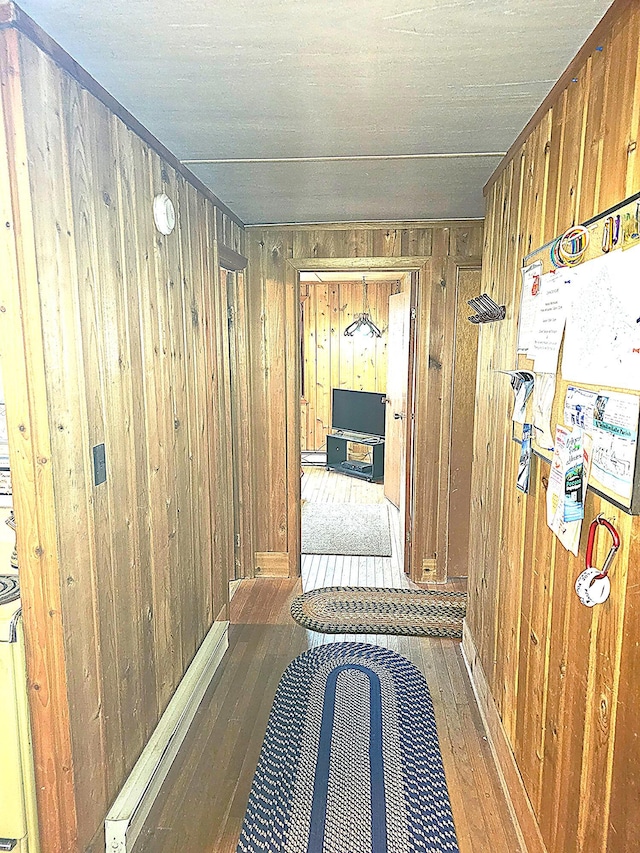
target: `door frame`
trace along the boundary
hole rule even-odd
[[[297,304],[300,300],[300,272],[320,272],[343,271],[357,272],[364,275],[373,271],[386,271],[409,276],[411,321],[410,326],[410,355],[407,393],[406,444],[405,484],[406,492],[404,528],[404,571],[409,575],[411,571],[412,532],[413,522],[412,509],[414,413],[413,406],[415,396],[416,358],[415,337],[418,291],[422,280],[420,272],[428,258],[334,258],[286,259],[289,266],[295,273],[294,298]],[[295,576],[299,577],[301,569],[300,540],[300,504],[301,494],[299,471],[295,477],[297,489],[288,488],[288,516],[297,518],[297,536],[294,542],[289,541],[290,555],[290,565],[295,568]],[[300,394],[295,400],[287,399],[287,420],[292,424],[296,424],[295,435],[297,454],[294,458],[299,460],[301,456],[300,429]],[[300,345],[296,349],[296,363],[295,378],[299,390],[301,380]],[[291,486],[291,465],[288,464],[288,479]],[[292,505],[292,495],[296,495],[294,505]],[[292,544],[296,545],[292,555]],[[299,336],[299,327],[295,329]]]
[[[447,536],[450,478],[449,474],[450,422],[453,374],[450,357],[455,345],[455,324],[450,322],[457,300],[458,269],[482,267],[481,256],[432,255],[416,257],[304,258],[288,260],[287,286],[292,292],[287,296],[298,305],[300,292],[299,271],[359,271],[381,270],[412,274],[412,289],[416,317],[412,325],[414,340],[411,416],[407,447],[407,507],[405,553],[405,564],[413,581],[444,583],[447,579]],[[300,471],[288,465],[288,482],[289,548],[290,576],[300,576]],[[300,348],[288,338],[287,346],[296,374],[288,382],[287,417],[293,426],[288,441],[289,459],[300,460],[300,406],[299,402]],[[441,400],[436,419],[437,429],[433,429],[434,418],[432,401]],[[299,331],[297,324],[293,331],[297,343]]]

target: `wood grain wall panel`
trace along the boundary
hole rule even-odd
[[[639,739],[639,719],[636,702],[631,698],[637,695],[637,675],[640,670],[640,602],[639,598],[640,586],[632,580],[627,586],[621,639],[622,643],[620,656],[617,713],[615,725],[616,739],[620,744],[615,750],[611,772],[611,796],[609,800],[608,833],[607,843],[610,850],[631,850],[637,842],[637,824],[629,818],[636,810],[640,795],[640,752],[628,745],[635,745]],[[630,534],[629,567],[632,572],[640,563],[640,531],[634,528]]]
[[[204,381],[203,389],[208,417],[208,423],[206,436],[209,474],[208,481],[210,510],[205,522],[204,536],[209,533],[213,571],[204,579],[212,595],[207,604],[211,609],[208,615],[208,625],[215,619],[228,598],[226,580],[228,573],[228,566],[225,560],[224,544],[226,532],[231,521],[225,514],[225,483],[220,471],[220,466],[228,451],[223,429],[218,392],[220,370],[217,358],[217,341],[222,320],[217,313],[215,290],[220,275],[216,247],[215,217],[217,212],[202,198],[197,227],[198,239],[202,248],[203,270],[201,285],[203,313],[202,322],[204,341]]]
[[[577,220],[577,213],[580,204],[582,168],[588,103],[588,95],[590,84],[590,63],[588,62],[577,74],[575,80],[567,90],[564,101],[564,115],[562,149],[562,168],[559,174],[557,188],[557,213],[558,221],[568,221],[573,225]],[[532,250],[542,243],[534,240]]]
[[[67,696],[68,684],[60,580],[61,563],[54,521],[49,508],[54,505],[54,472],[49,415],[42,401],[46,394],[43,331],[38,280],[34,218],[27,153],[26,125],[22,96],[19,34],[9,30],[0,33],[0,72],[4,83],[0,89],[2,116],[0,123],[0,202],[4,224],[0,246],[3,274],[0,278],[0,296],[4,310],[0,312],[0,357],[11,369],[3,370],[14,508],[20,534],[17,543],[21,577],[33,749],[40,808],[40,831],[55,838],[58,851],[74,849],[77,841],[77,818],[71,725]],[[60,242],[62,270],[70,249],[63,236]],[[23,346],[26,328],[33,336],[30,347]],[[91,663],[87,675],[90,683]]]
[[[345,337],[344,330],[363,309],[363,282],[353,281],[309,284],[304,310],[305,314],[303,345],[305,364],[305,392],[307,424],[302,426],[307,443],[302,445],[304,450],[319,450],[325,446],[327,433],[331,426],[332,388],[386,392],[387,339],[385,333],[388,323],[388,300],[394,286],[393,282],[372,281],[367,283],[367,298],[372,319],[383,332],[382,338]]]
[[[227,569],[233,558],[233,504],[227,309],[219,278],[218,245],[243,252],[244,237],[236,222],[224,213],[219,232],[212,200],[198,190],[105,105],[23,35],[5,29],[0,34],[3,79],[0,181],[10,206],[5,221],[20,225],[3,239],[2,250],[15,272],[3,278],[3,303],[11,307],[14,325],[0,356],[12,365],[4,371],[20,558],[43,853],[80,853],[99,833],[105,815],[215,617],[225,618],[228,604]],[[158,192],[166,192],[175,203],[177,226],[172,235],[162,237],[153,225],[152,202]],[[91,448],[105,443],[108,480],[95,487]],[[20,379],[20,363],[28,370],[29,380]]]
[[[299,288],[298,273],[288,264],[285,270],[285,356],[287,373],[285,387],[285,410],[287,422],[286,436],[287,541],[288,563],[288,572],[290,577],[299,576],[301,571],[300,559],[301,535],[301,480],[299,467],[300,457],[299,437],[300,433],[299,409],[300,389],[300,363],[301,359],[299,319]]]
[[[253,577],[254,557],[255,550],[253,542],[255,524],[254,485],[252,454],[243,449],[250,447],[252,439],[251,382],[249,371],[249,358],[250,338],[248,333],[247,302],[247,283],[245,271],[226,273],[229,286],[227,295],[230,312],[231,384],[232,395],[233,445],[240,452],[234,452],[234,513],[237,520],[236,529],[239,539],[236,545],[236,564],[234,577]]]
[[[424,469],[431,430],[442,422],[444,404],[436,392],[429,405],[427,391],[429,334],[443,335],[439,319],[431,323],[432,280],[429,263],[433,254],[434,270],[445,269],[452,244],[459,253],[454,261],[480,263],[482,222],[406,225],[397,222],[386,227],[376,224],[246,228],[250,276],[249,321],[253,338],[252,371],[255,378],[254,427],[256,490],[256,553],[266,565],[265,555],[272,553],[281,573],[282,554],[297,546],[297,524],[290,516],[298,508],[300,430],[291,431],[291,423],[297,424],[301,409],[299,396],[286,400],[281,389],[298,396],[297,369],[293,360],[299,351],[297,318],[288,300],[292,292],[299,301],[300,287],[296,274],[309,261],[311,268],[365,271],[369,269],[421,269],[423,275],[418,298],[418,362],[416,387],[422,390],[422,402],[417,402],[415,459],[416,463],[415,495],[421,509],[416,509],[413,529],[415,570],[421,578],[423,559],[436,560],[436,537],[430,526],[435,506],[440,498],[440,479],[447,476],[434,463],[427,497]],[[323,316],[320,330],[313,320],[311,286],[305,305],[305,333],[313,345],[325,348],[331,344],[332,292],[328,286],[323,302],[329,316]],[[336,371],[323,370],[319,381],[317,365],[305,359],[305,409],[309,411],[315,399],[311,390],[321,380],[324,399],[326,384],[331,384]],[[355,388],[366,386],[362,366],[347,350],[340,363],[340,383]],[[382,343],[369,348],[364,357],[371,365],[379,359]],[[310,440],[318,435],[316,416],[310,415],[305,433]],[[370,302],[377,312],[383,311],[378,297],[373,298],[373,284],[369,291]],[[344,310],[340,319],[340,329],[349,319],[350,310]],[[377,383],[383,382],[383,372],[376,368]],[[291,565],[297,566],[297,556],[289,552]],[[357,302],[352,284],[349,302]],[[438,438],[436,450],[439,460],[442,449]],[[283,331],[282,317],[291,317]],[[348,299],[339,298],[340,309]]]
[[[623,544],[614,564],[611,597],[603,606],[588,610],[577,599],[573,585],[584,564],[586,529],[577,558],[563,549],[546,526],[546,486],[550,467],[539,459],[533,462],[531,491],[526,497],[514,491],[519,446],[510,441],[512,393],[507,380],[493,371],[514,367],[520,291],[520,267],[525,256],[572,225],[603,210],[640,189],[635,152],[640,103],[636,97],[638,86],[640,9],[633,3],[615,2],[600,33],[561,87],[556,88],[488,184],[482,289],[508,308],[505,322],[481,327],[473,470],[468,625],[549,853],[564,851],[627,851],[637,843],[637,792],[640,785],[640,752],[634,715],[638,637],[638,600],[632,575],[637,562],[640,522],[590,493],[586,505],[587,523],[601,511],[617,525]],[[603,560],[609,544],[604,537],[598,543],[597,565]]]
[[[232,445],[231,403],[229,332],[226,289],[221,285],[221,271],[218,247],[226,237],[216,224],[215,211],[208,205],[206,221],[208,225],[208,245],[213,248],[211,254],[209,288],[211,292],[210,310],[212,335],[215,341],[215,348],[213,352],[213,391],[212,400],[216,417],[212,428],[217,432],[216,451],[211,471],[215,491],[216,523],[216,548],[214,552],[213,593],[213,618],[226,620],[228,616],[228,567],[234,561],[233,462],[231,450]],[[238,377],[241,382],[244,378],[248,382],[248,378]]]
[[[106,110],[101,104],[94,113],[88,106],[88,94],[71,81],[66,81],[64,111],[67,120],[67,137],[70,147],[70,185],[68,191],[72,199],[74,221],[80,225],[75,235],[79,285],[79,323],[85,362],[83,378],[88,416],[88,432],[84,439],[90,447],[105,443],[107,448],[108,483],[92,492],[94,588],[97,636],[91,625],[75,624],[73,633],[65,617],[67,649],[79,642],[95,643],[99,648],[102,688],[99,712],[103,717],[105,753],[105,796],[109,802],[115,793],[114,773],[124,774],[124,740],[120,692],[105,689],[105,684],[119,684],[117,619],[115,613],[117,589],[114,564],[117,556],[112,536],[118,522],[112,516],[114,509],[115,470],[120,470],[118,452],[110,443],[118,424],[108,422],[107,410],[113,390],[106,385],[113,379],[114,362],[118,360],[116,303],[105,299],[109,262],[113,263],[113,229],[118,226],[114,219],[117,213],[111,203],[116,195],[110,159],[102,166],[97,139],[101,138],[109,146],[109,125]],[[92,762],[91,747],[77,727],[88,711],[81,693],[70,699],[75,753],[80,761]],[[96,801],[86,819],[90,824],[96,820],[99,806]],[[57,450],[74,457],[74,450],[68,446]],[[53,328],[52,343],[65,329]],[[118,270],[116,274],[117,288],[122,291],[122,280]],[[35,62],[41,61],[35,47],[31,52]],[[68,612],[63,591],[63,607],[66,618]],[[84,809],[78,809],[81,821]],[[87,829],[80,822],[79,830]]]
[[[136,671],[130,677],[137,680],[138,697],[135,702],[135,714],[142,738],[146,741],[154,727],[156,708],[144,706],[144,697],[155,692],[156,650],[152,620],[137,617],[154,612],[154,597],[152,570],[155,550],[152,534],[150,487],[151,476],[150,445],[145,419],[138,417],[139,412],[148,410],[147,369],[152,367],[143,327],[143,300],[148,292],[151,266],[143,247],[150,244],[152,236],[150,221],[145,229],[135,214],[143,195],[138,176],[148,174],[148,155],[145,147],[136,135],[119,123],[114,121],[112,128],[117,148],[118,186],[118,203],[123,223],[138,221],[138,227],[130,229],[125,226],[121,228],[121,251],[126,291],[126,332],[131,374],[129,424],[129,450],[134,463],[131,467],[131,493],[134,503],[127,520],[134,549],[134,558],[131,566],[132,587],[129,591],[133,604],[136,638],[134,655],[138,658]]]
[[[605,47],[609,64],[609,71],[607,83],[607,117],[604,127],[602,157],[602,176],[600,181],[598,210],[605,210],[636,190],[627,178],[634,175],[634,169],[629,167],[630,143],[638,140],[637,109],[634,99],[638,69],[638,52],[640,13],[639,8],[632,8],[626,15],[614,23],[611,35]],[[636,123],[632,127],[632,118]]]

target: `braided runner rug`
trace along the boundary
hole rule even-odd
[[[384,634],[460,638],[462,634],[462,620],[466,614],[467,593],[444,591],[370,588],[360,587],[328,587],[310,591],[295,598],[291,605],[291,616],[303,626],[319,633],[354,634]]]
[[[317,647],[296,658],[285,671],[276,694],[251,791],[237,853],[426,853],[444,853],[458,849],[430,695],[422,674],[407,659],[385,648],[360,643],[336,643]]]

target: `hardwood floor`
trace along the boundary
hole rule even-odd
[[[385,645],[410,659],[425,675],[432,695],[445,770],[461,853],[525,853],[514,828],[461,654],[458,640],[401,637],[317,635],[294,623],[289,614],[290,599],[302,590],[339,583],[348,576],[350,585],[384,585],[401,585],[403,578],[395,549],[392,558],[304,557],[302,581],[264,578],[241,582],[231,603],[230,647],[198,711],[196,717],[137,844],[135,853],[234,853],[255,768],[278,679],[291,660],[312,645],[348,639]],[[382,497],[381,487],[355,480],[336,484],[336,493],[364,503],[373,503],[376,493]],[[322,494],[331,497],[331,478],[317,468],[305,481],[302,494],[308,500]]]

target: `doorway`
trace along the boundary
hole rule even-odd
[[[412,389],[411,307],[414,296],[411,272],[399,271],[317,271],[300,273],[300,446],[302,451],[301,508],[303,532],[301,567],[304,590],[325,586],[410,586],[405,574],[406,510],[410,502],[406,498],[408,460],[407,443],[410,439]],[[387,556],[349,553],[358,537],[358,516],[377,507],[390,520],[391,555]],[[306,516],[320,514],[336,527],[334,554],[305,553]],[[345,335],[345,329],[365,313],[382,334]],[[386,423],[380,443],[370,435],[357,440],[359,432],[381,432],[375,424],[375,402],[381,402]],[[334,392],[347,398],[346,412],[334,412]],[[381,454],[384,454],[384,476],[368,477],[372,471],[379,475]],[[334,465],[336,451],[345,459],[344,464]],[[350,413],[357,418],[352,425],[348,420]],[[372,403],[374,410],[362,415]],[[331,458],[327,458],[327,436]]]

